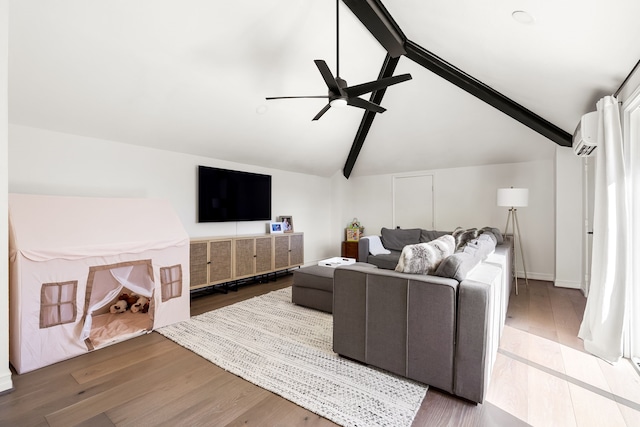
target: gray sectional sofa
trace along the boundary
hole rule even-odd
[[[380,237],[384,248],[390,251],[390,254],[370,255],[370,246],[368,238],[360,239],[358,243],[358,261],[365,262],[376,265],[380,268],[392,270],[395,269],[404,246],[428,242],[433,240],[446,234],[450,234],[453,232],[418,229],[419,228],[409,229],[394,229],[382,228]]]
[[[334,273],[333,296],[333,314],[334,324],[333,349],[338,354],[438,388],[473,402],[482,402],[485,396],[505,320],[512,282],[512,243],[509,239],[496,245],[493,252],[480,256],[462,256],[460,251],[452,256],[453,264],[446,268],[447,274],[437,275],[400,273],[393,270],[401,252],[372,256],[361,247],[360,260],[380,267],[362,268],[339,267]],[[386,248],[397,237],[399,245],[410,234],[415,238],[417,232],[405,233],[401,230],[389,233],[383,229],[382,240]],[[436,238],[447,232],[420,230],[418,235]]]

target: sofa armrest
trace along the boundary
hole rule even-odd
[[[366,239],[359,239],[358,246],[358,261],[361,262],[368,262],[369,250],[370,252],[369,245],[369,239],[364,238]]]
[[[480,265],[464,280],[459,284],[458,293],[457,332],[455,362],[456,369],[455,376],[454,393],[459,396],[475,402],[482,403],[487,391],[498,348],[501,330],[501,317],[496,305],[500,304],[502,280],[502,269],[498,266],[486,263]]]

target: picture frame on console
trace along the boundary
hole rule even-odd
[[[284,232],[283,227],[283,223],[281,222],[270,222],[269,227],[270,233],[273,234],[280,234]]]
[[[283,232],[286,233],[292,233],[294,230],[293,221],[292,216],[278,216],[278,221],[282,223],[283,227]]]

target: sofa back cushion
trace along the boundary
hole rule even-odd
[[[421,229],[418,228],[414,229],[388,229],[383,227],[381,230],[381,237],[384,248],[391,250],[400,251],[407,245],[412,245],[420,242]]]
[[[442,236],[447,234],[451,234],[450,232],[433,230],[429,230],[421,229],[420,242],[420,243],[424,243],[432,241]]]

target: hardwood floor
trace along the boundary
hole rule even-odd
[[[0,426],[142,426],[146,425],[197,426],[335,426],[331,422],[223,370],[156,333],[152,333],[22,375],[13,375],[15,391],[0,396]],[[514,426],[522,425],[562,426],[640,426],[640,378],[626,361],[613,366],[585,353],[576,335],[586,302],[580,291],[556,288],[549,282],[531,281],[529,287],[520,286],[520,296],[512,295],[507,320],[487,397],[482,405],[475,405],[430,388],[414,422],[414,426]],[[238,292],[200,296],[192,299],[191,312],[195,315],[291,285],[291,275],[273,282],[244,286]]]

